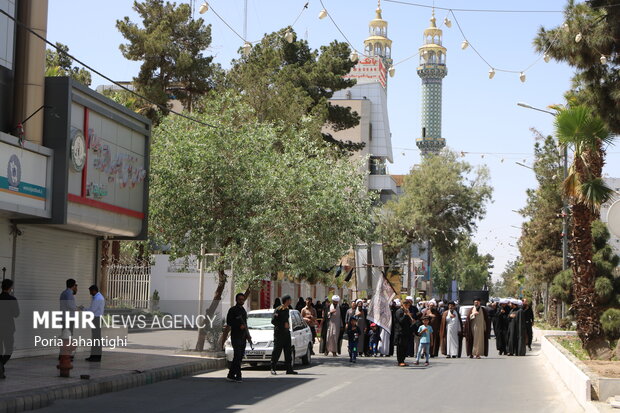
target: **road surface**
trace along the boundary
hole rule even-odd
[[[534,351],[523,357],[498,356],[495,351],[486,360],[433,358],[429,367],[395,367],[395,358],[359,358],[357,364],[349,364],[348,358],[314,357],[312,366],[306,367],[297,366],[300,374],[296,376],[279,375],[272,377],[266,367],[247,367],[243,369],[244,383],[230,383],[225,381],[226,371],[217,371],[80,400],[60,400],[40,412],[87,412],[279,412],[349,412],[353,411],[382,413],[404,411],[461,412],[479,412],[497,411],[514,412],[575,413],[583,411],[540,354],[539,347],[534,347]]]

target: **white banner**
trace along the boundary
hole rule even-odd
[[[389,354],[390,333],[392,325],[392,316],[390,308],[390,304],[396,295],[387,278],[381,275],[376,285],[375,291],[368,307],[368,314],[367,319],[375,323],[382,329],[381,334],[381,340],[379,350],[382,354]]]
[[[390,308],[390,304],[396,295],[387,278],[381,276],[376,286],[375,291],[370,301],[368,308],[368,320],[372,321],[382,328],[389,332],[391,330],[392,318]]]
[[[372,271],[372,285],[376,285],[377,282],[383,278],[384,266],[382,244],[378,243],[373,243],[371,246]]]
[[[367,290],[368,282],[368,271],[366,266],[368,263],[368,252],[366,244],[361,244],[356,246],[355,251],[355,264],[356,270],[357,290]]]

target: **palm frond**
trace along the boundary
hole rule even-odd
[[[575,106],[567,109],[560,110],[557,115],[554,123],[557,137],[561,144],[567,144],[575,147],[575,151],[584,150],[587,148],[596,148],[599,142],[610,143],[613,139],[608,130],[603,120],[598,116],[592,113],[589,107],[583,106]]]
[[[570,166],[567,176],[562,185],[564,194],[568,197],[574,199],[578,199],[581,193],[580,189],[581,185],[580,176],[576,171],[573,164]]]
[[[594,212],[599,211],[601,205],[610,199],[614,192],[610,187],[608,187],[602,178],[598,177],[581,183],[579,190],[580,192],[579,197],[579,201],[586,205]]]

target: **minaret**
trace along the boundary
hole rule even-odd
[[[392,65],[391,52],[392,41],[388,37],[387,30],[388,22],[382,19],[380,0],[378,0],[375,19],[369,22],[369,37],[364,41],[365,51],[365,55],[372,57],[381,57],[385,66],[388,68]]]
[[[420,62],[417,72],[422,81],[422,104],[421,137],[416,140],[416,144],[421,151],[423,155],[440,152],[446,145],[445,139],[441,137],[442,105],[442,80],[447,75],[446,58],[446,48],[442,46],[442,30],[436,27],[436,21],[433,9],[433,14],[430,20],[431,26],[424,31],[424,44],[419,48]]]

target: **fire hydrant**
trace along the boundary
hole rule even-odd
[[[72,353],[75,348],[71,344],[71,338],[62,338],[62,346],[60,350],[59,362],[57,366],[60,372],[60,377],[70,377],[70,371],[73,367],[72,362]]]

